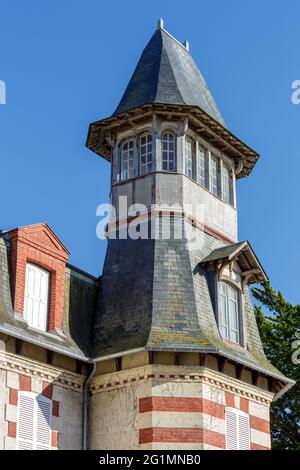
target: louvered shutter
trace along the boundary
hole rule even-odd
[[[250,450],[250,425],[249,416],[245,413],[237,409],[227,407],[226,410],[226,450]]]
[[[229,450],[237,450],[238,448],[238,444],[237,425],[237,416],[234,410],[232,409],[226,409],[226,449]]]
[[[51,422],[52,408],[52,404],[51,400],[47,399],[48,398],[42,396],[38,396],[36,400],[36,412],[35,416],[36,424],[35,422],[36,428],[36,450],[49,450],[51,447]]]
[[[19,392],[18,399],[18,410],[17,433],[17,450],[47,450],[51,449],[51,430],[52,408],[52,401],[46,397],[30,392]]]
[[[18,406],[17,429],[17,449],[22,450],[30,450],[34,449],[34,418],[35,398],[33,394],[27,393],[19,393],[18,400]]]
[[[241,414],[241,412],[238,416],[238,440],[239,450],[249,450],[250,448],[250,427],[249,416],[246,414]]]

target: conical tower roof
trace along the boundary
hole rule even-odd
[[[121,100],[114,114],[116,115],[147,104],[159,103],[164,104],[197,106],[208,114],[223,126],[225,124],[220,112],[204,79],[188,49],[188,44],[183,45],[179,42],[164,29],[159,27],[154,34],[145,48],[138,63]]]

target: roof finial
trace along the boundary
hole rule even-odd
[[[189,44],[189,43],[186,39],[183,44],[183,45],[186,49],[188,52],[190,47]]]
[[[161,18],[159,18],[157,25],[157,29],[163,29],[164,27],[164,20]]]

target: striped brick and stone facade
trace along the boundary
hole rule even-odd
[[[95,416],[92,420],[92,447],[109,449],[114,441],[118,448],[143,449],[168,449],[186,450],[190,449],[217,450],[226,449],[226,435],[225,414],[226,408],[235,408],[248,414],[250,419],[250,445],[252,450],[267,450],[271,448],[270,435],[269,410],[274,394],[267,390],[266,384],[261,388],[226,375],[213,368],[214,363],[212,358],[208,358],[211,367],[158,365],[154,364],[97,376],[92,384],[92,409]],[[110,415],[109,410],[118,406],[122,411],[115,416]],[[126,420],[126,430],[124,434],[123,420]],[[98,425],[101,416],[102,424]],[[106,412],[99,412],[105,408]]]
[[[138,449],[203,450],[241,449],[266,450],[271,448],[269,414],[270,404],[291,387],[294,383],[271,365],[264,353],[249,293],[249,285],[266,280],[267,276],[248,241],[238,241],[236,185],[239,179],[249,175],[259,155],[229,131],[211,94],[186,45],[182,45],[164,29],[162,20],[145,49],[114,115],[90,125],[86,147],[111,162],[111,201],[115,210],[107,224],[108,245],[102,276],[96,278],[67,263],[69,251],[46,223],[0,231],[0,449],[21,449],[20,439],[27,448],[76,449]],[[42,420],[41,431],[51,437],[46,444],[31,434],[39,432],[38,425],[25,424],[30,409],[38,415],[40,407],[48,417]],[[223,317],[222,296],[234,303],[235,324],[230,334]],[[44,314],[45,329],[28,320],[25,296],[36,301],[35,315]],[[39,295],[29,293],[28,266],[43,279],[48,278],[47,289],[42,289],[42,281],[35,281]],[[130,237],[129,227],[137,232],[149,235]],[[26,431],[20,438],[20,428]]]

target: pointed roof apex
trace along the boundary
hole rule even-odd
[[[142,106],[146,104],[168,104],[181,106],[185,105],[197,107],[201,109],[225,127],[225,123],[201,73],[191,55],[189,51],[189,45],[186,40],[183,45],[167,31],[164,28],[164,21],[160,18],[155,32],[145,48],[136,67],[123,96],[114,114],[114,116]]]
[[[160,17],[157,23],[157,27],[158,31],[159,29],[163,29],[164,27],[164,20],[161,18]]]

